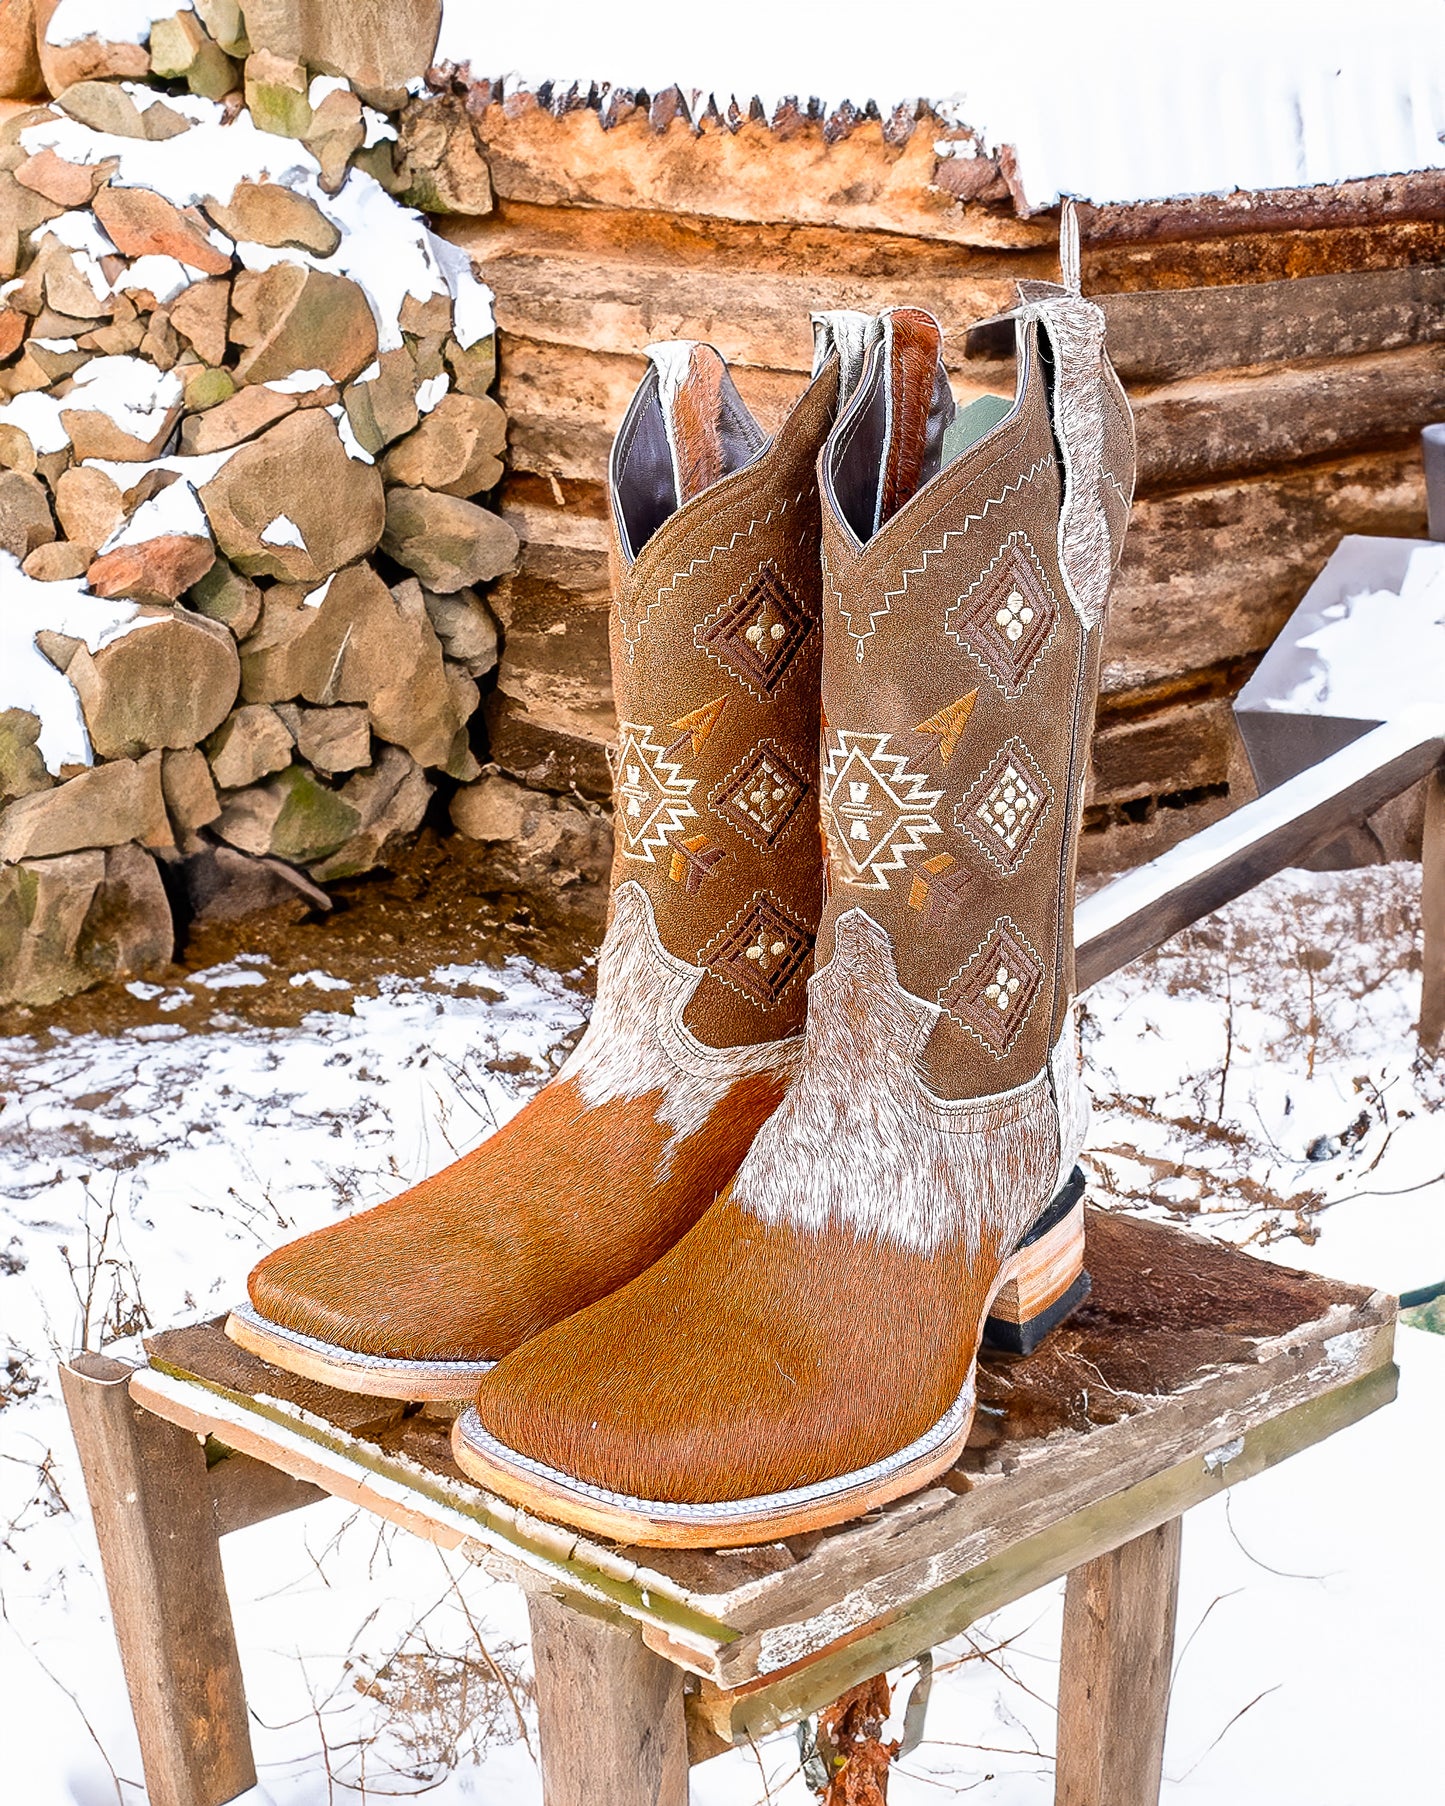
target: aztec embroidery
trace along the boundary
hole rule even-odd
[[[695,642],[761,700],[771,700],[786,679],[816,622],[792,595],[775,563],[768,559],[758,566],[743,586],[695,630]]]
[[[915,733],[936,735],[940,764],[946,768],[955,752],[973,712],[978,692],[975,688],[920,723],[914,729]]]
[[[920,914],[929,927],[943,927],[963,903],[963,893],[970,880],[968,872],[951,854],[941,853],[927,859],[914,858],[906,863],[912,879],[908,900],[909,907]]]
[[[813,935],[774,898],[760,890],[699,954],[699,962],[726,984],[766,1011],[777,1003],[802,970],[812,953]]]
[[[1059,605],[1033,547],[1024,532],[1014,531],[978,580],[944,614],[946,632],[983,664],[1008,698],[1017,698],[1051,638],[1059,616]]]
[[[666,849],[667,836],[698,815],[688,799],[698,780],[681,777],[679,766],[667,757],[667,750],[654,740],[652,727],[621,721],[615,765],[616,819],[622,830],[622,856],[654,864],[656,852]]]
[[[726,851],[712,842],[706,834],[700,833],[682,841],[672,850],[669,868],[669,877],[672,882],[681,884],[689,897],[696,894],[721,861],[728,857]]]
[[[1012,874],[1020,866],[1053,798],[1050,786],[1022,741],[1016,737],[1009,739],[955,809],[955,822],[1005,873]]]
[[[928,788],[924,776],[908,769],[906,756],[886,751],[891,735],[829,730],[825,776],[824,816],[831,848],[840,861],[842,881],[864,888],[884,891],[889,888],[888,872],[903,870],[908,855],[926,851],[923,837],[942,832],[934,814],[944,792]]]
[[[716,727],[726,707],[727,697],[720,697],[668,724],[669,731],[678,731],[678,737],[665,748],[664,756],[670,759],[678,757],[685,748],[690,747],[693,758],[700,756],[703,747]]]
[[[998,1059],[1004,1057],[1012,1046],[1039,991],[1044,973],[1044,965],[1010,917],[1000,917],[978,951],[939,994],[939,1003],[949,1016],[976,1035]]]
[[[708,800],[714,812],[764,852],[770,851],[789,825],[812,786],[770,739],[761,740],[711,793]]]

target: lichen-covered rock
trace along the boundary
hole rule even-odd
[[[36,477],[13,470],[0,471],[0,548],[22,562],[36,547],[55,540],[55,528],[45,487]]]
[[[0,711],[0,799],[18,798],[52,787],[55,781],[45,764],[37,745],[41,727],[40,718],[31,712],[17,707]]]
[[[361,812],[300,766],[294,766],[228,799],[216,824],[216,832],[230,844],[252,854],[271,854],[299,864],[320,860],[337,851],[360,827]]]
[[[412,101],[402,114],[399,138],[399,175],[407,203],[428,212],[484,215],[492,210],[492,191],[489,168],[478,143],[463,97],[429,97]]]
[[[520,543],[514,530],[500,517],[462,498],[425,489],[398,487],[386,493],[383,549],[434,591],[446,594],[495,578],[514,563]]]
[[[272,46],[281,55],[302,60],[309,68],[346,76],[370,104],[391,110],[402,105],[408,85],[424,76],[432,60],[440,25],[442,0],[348,0],[347,4],[296,5],[293,0],[249,0],[244,9],[251,44]]]
[[[206,751],[215,782],[223,789],[242,789],[288,766],[292,759],[292,737],[273,709],[264,704],[248,704],[236,709],[206,742]]]
[[[235,638],[242,641],[253,629],[261,612],[261,593],[258,586],[219,556],[205,575],[193,586],[188,598],[189,605],[198,613],[229,628]]]
[[[343,400],[352,430],[362,448],[373,454],[416,427],[419,417],[416,398],[420,377],[411,352],[404,346],[380,353],[374,364],[344,390]]]
[[[341,232],[310,199],[274,182],[243,181],[236,186],[228,201],[212,196],[204,202],[204,211],[213,222],[233,238],[276,248],[294,246],[324,258],[330,256],[341,243]]]
[[[378,339],[375,319],[362,288],[344,276],[313,270],[303,264],[279,261],[266,271],[241,271],[232,284],[233,317],[229,329],[232,342],[244,348],[235,370],[237,382],[263,383],[283,378],[299,370],[323,370],[335,383],[347,382],[377,358]]]
[[[433,788],[416,762],[397,746],[381,747],[373,767],[352,777],[341,790],[341,797],[359,813],[359,827],[334,853],[310,866],[312,875],[324,881],[368,871],[383,859],[388,842],[416,831],[422,822]]]
[[[444,358],[455,390],[466,395],[485,396],[496,379],[496,341],[494,332],[463,349],[453,337],[447,340],[444,347]]]
[[[331,418],[320,409],[303,409],[285,419],[237,451],[199,493],[217,543],[228,559],[246,574],[277,577],[290,582],[317,583],[375,548],[385,523],[383,482],[375,468],[348,457]]]
[[[153,23],[149,42],[150,68],[161,79],[184,80],[192,93],[218,101],[238,86],[240,71],[232,60],[207,32],[194,12],[186,10]]]
[[[171,838],[161,785],[161,759],[158,752],[139,760],[119,759],[85,771],[56,786],[17,799],[0,812],[0,864],[138,841],[154,846],[169,846]]]
[[[181,450],[188,455],[202,455],[240,444],[255,437],[297,410],[298,403],[294,396],[273,391],[261,386],[246,385],[211,407],[184,420],[181,429]]]
[[[247,57],[244,68],[244,93],[246,107],[257,130],[298,140],[306,136],[312,126],[312,111],[308,98],[308,73],[300,58],[277,54],[269,49],[257,49]],[[257,32],[255,42],[268,41]],[[248,18],[248,37],[252,30]]]
[[[492,398],[448,393],[417,427],[388,450],[380,463],[386,482],[466,497],[494,487],[503,474],[500,458],[506,439],[506,415]]]
[[[0,1002],[43,1006],[107,980],[156,977],[164,972],[173,954],[174,930],[168,901],[154,860],[139,846],[127,845],[103,851],[85,851],[0,867]]]
[[[93,747],[105,759],[126,759],[149,749],[194,746],[223,722],[237,695],[241,670],[234,640],[226,628],[179,607],[101,647],[95,654],[81,644],[72,654],[65,673],[78,693]]]

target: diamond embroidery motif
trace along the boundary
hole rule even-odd
[[[615,767],[616,820],[622,829],[622,856],[655,864],[655,853],[665,850],[668,835],[698,814],[688,799],[698,780],[681,777],[679,766],[654,738],[651,726],[620,722]]]
[[[1017,698],[1050,640],[1058,619],[1059,607],[1033,546],[1023,532],[1015,530],[976,583],[945,612],[944,622],[947,633],[985,666],[1008,698]]]
[[[797,977],[812,953],[813,936],[765,892],[759,892],[699,955],[699,962],[728,985],[764,1010],[772,1008]]]
[[[776,565],[765,560],[739,590],[695,630],[695,643],[761,699],[770,700],[784,682],[816,623],[789,592]]]
[[[925,775],[908,770],[906,756],[886,751],[891,735],[828,730],[823,804],[830,849],[839,862],[842,882],[881,891],[890,888],[887,872],[903,870],[909,855],[926,851],[923,837],[942,832],[934,814],[944,792],[927,787]]]
[[[1006,916],[1000,917],[976,955],[941,992],[938,1000],[947,1014],[977,1036],[997,1058],[1003,1058],[1011,1048],[1041,987],[1044,966],[1015,924]]]
[[[1018,869],[1052,801],[1052,790],[1021,740],[1011,737],[955,809],[956,824],[975,841],[996,864],[1010,875]]]
[[[770,851],[787,828],[811,787],[770,739],[761,741],[713,791],[708,801],[715,812],[763,851]]]

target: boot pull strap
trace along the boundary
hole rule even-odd
[[[1080,237],[1076,204],[1072,198],[1066,197],[1062,200],[1059,248],[1062,286],[1073,296],[1081,296],[1081,270]]]
[[[811,317],[814,339],[814,355],[811,376],[817,378],[831,355],[837,354],[839,361],[839,389],[836,406],[840,412],[855,390],[862,373],[868,351],[880,336],[880,325],[876,316],[853,310],[842,309],[812,312]]]

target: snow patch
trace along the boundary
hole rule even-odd
[[[1362,720],[1393,720],[1409,707],[1445,707],[1445,544],[1423,544],[1411,554],[1399,593],[1386,590],[1359,593],[1324,609],[1326,623],[1297,642],[1317,655],[1311,674],[1283,697],[1266,698],[1268,709],[1297,714],[1318,714]],[[1409,647],[1409,658],[1400,660],[1399,648]]]
[[[61,402],[66,410],[101,412],[122,431],[142,441],[152,440],[162,429],[169,414],[183,399],[183,383],[175,371],[162,371],[145,359],[133,356],[105,356],[94,358],[74,372],[71,391]]]
[[[0,709],[19,708],[36,715],[42,723],[37,746],[48,771],[56,775],[63,765],[91,765],[95,761],[77,694],[69,681],[38,648],[35,635],[46,629],[82,640],[91,652],[165,616],[142,614],[135,602],[92,597],[81,578],[42,583],[26,575],[15,556],[0,549]]]
[[[169,485],[139,507],[110,537],[100,549],[104,553],[128,545],[136,545],[167,537],[193,537],[209,539],[211,535],[209,523],[191,483],[183,479]]]
[[[161,254],[147,254],[137,258],[112,286],[112,293],[140,290],[148,290],[162,307],[174,299],[197,279],[198,272],[172,256]]]
[[[153,24],[182,10],[181,0],[59,0],[45,30],[45,42],[58,46],[69,46],[90,37],[109,42],[142,44],[147,41]]]
[[[333,572],[317,587],[307,592],[302,599],[304,606],[318,608],[324,601],[333,583],[336,573]]]
[[[446,393],[450,385],[449,372],[443,371],[424,381],[418,386],[415,399],[419,415],[424,415],[433,410]]]
[[[334,386],[334,379],[324,370],[312,368],[294,371],[283,377],[268,381],[263,386],[269,390],[282,394],[295,395],[311,393],[321,389]]]
[[[35,453],[40,456],[62,450],[72,442],[60,418],[62,403],[49,391],[35,390],[21,393],[0,408],[0,423],[15,426],[27,436]]]
[[[307,547],[299,528],[286,514],[282,513],[273,518],[261,532],[259,536],[262,543],[274,546],[289,546],[305,551]]]

